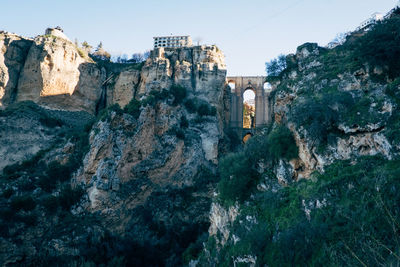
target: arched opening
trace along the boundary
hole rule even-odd
[[[255,128],[255,116],[256,112],[255,107],[255,92],[251,89],[246,89],[244,93],[243,94],[243,128],[249,129],[254,128]]]
[[[252,137],[252,134],[251,133],[247,133],[243,138],[242,140],[244,144]]]
[[[228,86],[230,87],[231,91],[231,93],[234,93],[236,88],[236,85],[234,81],[228,81]]]
[[[263,88],[266,93],[267,93],[272,91],[272,86],[269,82],[265,82]]]

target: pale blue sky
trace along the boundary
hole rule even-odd
[[[397,0],[232,0],[139,0],[128,1],[120,0],[12,0],[1,0],[0,29],[31,37],[44,33],[45,28],[60,25],[72,41],[76,38],[81,42],[85,40],[94,46],[102,41],[105,48],[114,55],[145,51],[152,48],[153,36],[174,34],[179,35],[191,35],[193,39],[200,38],[204,44],[217,44],[225,54],[229,75],[265,75],[265,61],[272,59],[281,53],[293,53],[297,46],[305,42],[316,42],[324,46],[338,33],[354,29],[362,21],[375,12],[386,12],[396,5]]]

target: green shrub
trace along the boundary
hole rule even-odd
[[[140,112],[141,102],[135,99],[135,98],[131,98],[133,99],[124,107],[124,112],[129,114],[133,116],[136,119],[138,119],[140,115]]]
[[[218,183],[219,198],[222,203],[227,206],[233,205],[237,201],[241,202],[247,198],[250,195],[252,187],[255,185],[258,180],[258,176],[256,172],[252,167],[251,163],[243,152],[234,154],[230,154],[220,160],[219,166],[220,180],[219,185]]]
[[[50,128],[59,127],[63,126],[63,122],[59,119],[48,116],[44,116],[39,119],[40,123],[41,123],[46,126]]]
[[[43,199],[41,203],[47,211],[51,214],[55,213],[55,212],[60,205],[59,199],[56,197],[51,195]]]
[[[216,114],[216,108],[207,103],[201,103],[197,108],[197,113],[201,116],[215,116]]]
[[[197,110],[197,103],[196,99],[187,99],[184,103],[184,105],[190,114],[191,113],[195,113]]]
[[[63,209],[68,211],[71,207],[79,202],[84,193],[84,191],[82,188],[78,187],[74,189],[69,185],[65,185],[62,189],[58,198],[59,200],[60,205]]]
[[[87,55],[84,50],[78,47],[76,47],[78,53],[80,57],[85,58],[87,57]]]
[[[242,141],[237,133],[237,132],[230,128],[228,128],[225,132],[224,140],[227,145],[229,146],[229,150],[232,151],[234,151],[242,142]]]
[[[31,213],[27,214],[18,214],[15,216],[15,220],[18,221],[22,222],[28,227],[36,225],[37,221],[37,217],[39,217],[34,213]]]
[[[189,124],[189,122],[186,117],[187,116],[182,115],[180,122],[180,127],[183,128],[188,128]]]
[[[160,90],[162,91],[152,90],[147,97],[143,100],[142,101],[142,106],[150,106],[154,107],[158,102],[167,99],[169,96],[169,92],[165,89]]]
[[[2,194],[3,197],[8,199],[9,198],[14,194],[14,190],[11,188],[7,188],[9,189],[5,189]]]
[[[277,127],[273,129],[271,133],[268,136],[268,148],[271,159],[276,161],[282,158],[289,160],[293,159],[298,157],[298,148],[295,142],[293,135],[290,130],[286,127],[282,125],[278,125]]]
[[[200,188],[204,187],[205,184],[213,183],[218,181],[218,177],[217,174],[214,173],[208,168],[203,165],[199,167],[194,179],[196,187],[200,187]]]
[[[174,98],[173,103],[175,106],[181,103],[182,103],[185,98],[187,94],[187,89],[184,87],[180,85],[172,85],[170,88],[170,92]]]
[[[40,188],[47,192],[50,192],[56,188],[57,180],[52,177],[48,175],[43,175],[41,176],[40,176],[38,181],[37,183]]]
[[[11,165],[6,166],[3,170],[3,174],[9,179],[14,179],[19,177],[21,173],[21,172],[34,173],[38,172],[42,169],[36,167],[39,161],[52,147],[49,148],[44,150],[41,150],[37,153],[31,158],[20,163],[18,163]]]
[[[253,164],[257,164],[258,161],[263,160],[271,164],[276,163],[279,159],[283,159],[290,160],[298,157],[298,148],[292,133],[286,126],[282,125],[276,125],[272,130],[266,129],[264,133],[253,136],[246,144],[245,149],[245,153],[247,157]]]
[[[185,134],[183,130],[181,129],[177,129],[176,132],[176,137],[179,139],[184,140],[185,138]]]
[[[11,199],[11,201],[10,205],[12,209],[17,211],[22,210],[28,211],[32,210],[36,207],[36,203],[31,196],[25,195],[21,196],[16,196]]]
[[[49,163],[47,167],[47,171],[48,176],[55,180],[63,182],[69,180],[71,175],[71,167],[67,165],[63,165],[61,164],[57,161],[53,161]]]
[[[119,115],[122,115],[123,113],[123,111],[118,103],[116,103],[100,111],[97,117],[98,119],[98,121],[106,121],[111,113],[111,112],[115,112]]]

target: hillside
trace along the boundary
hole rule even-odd
[[[392,16],[365,32],[353,32],[342,45],[329,49],[310,43],[299,46],[296,53],[286,56],[286,68],[275,76],[267,77],[272,89],[266,96],[272,123],[252,130],[253,135],[244,145],[235,130],[228,127],[233,96],[226,79],[226,68],[222,51],[216,45],[154,49],[145,62],[127,64],[115,63],[88,54],[61,34],[47,34],[31,39],[0,31],[0,155],[3,159],[0,164],[0,264],[4,266],[324,266],[357,266],[394,265],[400,262],[399,230],[400,120],[400,14],[397,10]]]
[[[95,60],[86,55],[67,39],[52,35],[39,36],[32,40],[3,32],[0,57],[2,99],[0,149],[3,160],[1,164],[0,223],[0,263],[5,266],[64,266],[105,264],[111,266],[125,265],[138,266],[180,265],[183,251],[208,229],[208,216],[214,187],[220,140],[223,136],[223,105],[226,71],[222,53],[214,46],[200,46],[176,49],[155,49],[146,62],[138,64],[120,64],[102,60]]]
[[[220,160],[219,171],[221,179],[218,185],[219,195],[212,205],[209,237],[196,262],[201,266],[391,266],[399,263],[400,248],[398,244],[400,215],[399,205],[400,143],[399,117],[400,91],[399,39],[400,35],[400,17],[397,10],[390,18],[376,25],[368,32],[356,32],[349,36],[344,44],[333,49],[322,48],[310,43],[300,46],[295,54],[286,57],[286,69],[278,76],[267,78],[278,87],[273,93],[274,111],[274,123],[249,141],[241,151],[226,156]],[[187,260],[192,259],[188,250]]]

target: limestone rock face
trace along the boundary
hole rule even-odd
[[[112,87],[107,96],[108,105],[119,104],[122,108],[126,106],[133,97],[134,99],[135,92],[140,80],[140,71],[135,69],[130,69],[120,72],[115,79],[115,83]]]
[[[366,69],[361,69],[353,73],[346,72],[333,75],[328,79],[321,79],[318,75],[325,75],[331,71],[320,62],[322,58],[321,53],[323,49],[312,43],[308,43],[299,47],[295,55],[290,55],[286,58],[293,64],[290,72],[284,75],[279,82],[278,89],[274,96],[273,104],[274,122],[286,124],[293,133],[299,152],[298,159],[280,165],[274,172],[278,177],[289,176],[281,173],[286,172],[295,180],[309,177],[313,171],[323,171],[326,166],[337,160],[355,159],[360,156],[380,154],[389,159],[398,152],[398,148],[387,138],[385,128],[388,123],[388,118],[392,115],[394,104],[392,99],[385,93],[385,87],[381,84],[372,82]],[[350,114],[341,114],[341,109],[332,104],[329,108],[336,112],[334,129],[329,143],[323,150],[318,146],[315,139],[311,133],[310,125],[301,125],[295,120],[294,107],[314,94],[316,98],[327,93],[324,88],[331,88],[339,93],[346,94],[351,97],[355,108],[360,108],[362,100],[369,104],[362,104],[366,114],[357,111],[354,118],[350,119]]]
[[[81,57],[78,52],[76,46],[68,40],[53,36],[41,36],[34,39],[34,44],[30,49],[23,69],[19,81],[18,88],[17,101],[31,100],[42,105],[54,108],[69,110],[85,110],[94,113],[96,104],[101,95],[101,87],[102,83],[105,79],[105,71],[100,69],[87,59]]]
[[[216,105],[222,102],[220,90],[225,84],[226,70],[223,53],[215,46],[196,46],[194,47],[188,47],[171,49],[165,48],[159,48],[154,50],[142,69],[141,76],[141,82],[138,91],[139,96],[149,93],[152,90],[159,90],[163,88],[168,88],[174,83],[182,85],[192,91],[198,96]]]
[[[113,112],[106,120],[97,122],[90,135],[90,149],[84,159],[83,166],[74,177],[74,183],[85,186],[88,199],[79,209],[102,216],[103,226],[113,233],[124,236],[130,228],[130,233],[135,240],[147,239],[156,233],[143,221],[150,215],[143,214],[143,210],[150,214],[153,224],[166,229],[167,233],[171,231],[184,231],[185,227],[199,226],[205,232],[208,227],[209,211],[212,195],[212,188],[208,182],[197,181],[202,169],[215,171],[218,160],[219,142],[222,137],[221,117],[218,111],[215,116],[206,116],[200,121],[196,113],[190,113],[183,104],[174,105],[172,96],[141,108],[140,116],[136,119],[130,115]],[[224,97],[225,70],[215,56],[217,50],[213,47],[201,47],[169,50],[169,58],[154,54],[147,60],[143,71],[125,70],[119,73],[115,78],[108,104],[117,103],[124,107],[135,94],[144,100],[152,90],[168,89],[171,84],[179,84],[187,88],[187,98],[201,99],[212,106],[218,104],[218,100]],[[169,243],[174,242],[169,235],[150,239],[150,244],[156,244],[165,239]],[[189,60],[170,67],[171,58],[178,58]],[[203,64],[204,73],[201,79],[197,68]],[[188,120],[188,126],[182,127],[181,123],[183,116]],[[170,261],[174,262],[177,256],[172,252]],[[183,134],[177,134],[180,129]],[[190,56],[197,53],[196,57]]]
[[[226,209],[219,204],[220,203],[213,202],[211,207],[210,216],[210,220],[211,224],[209,230],[210,236],[217,236],[217,233],[221,233],[221,239],[216,241],[223,246],[227,241],[230,235],[229,226],[231,226],[236,219],[239,214],[239,206],[232,206]]]
[[[37,114],[25,112],[23,113],[19,112],[4,117],[0,116],[0,156],[2,159],[0,162],[0,173],[5,166],[13,164],[29,159],[34,155],[41,150],[49,148],[56,140],[56,132],[44,126],[40,123]]]
[[[26,39],[11,33],[5,32],[0,32],[0,107],[9,104],[13,99],[17,91],[17,87],[20,73],[23,68],[29,49],[33,43],[32,40]]]

